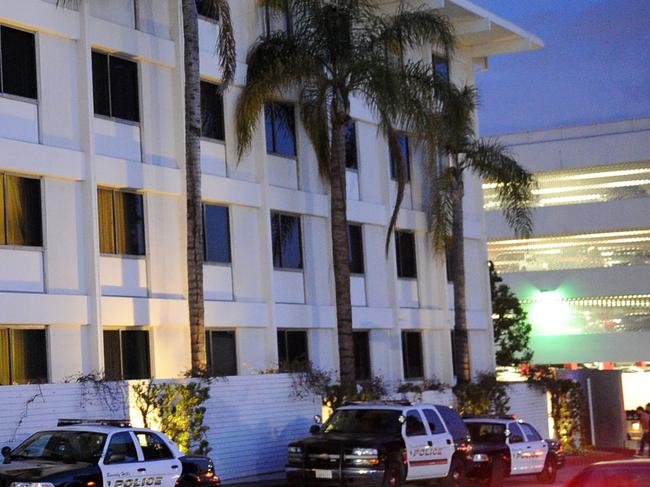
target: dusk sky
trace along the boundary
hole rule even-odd
[[[481,134],[489,135],[650,116],[650,0],[473,0],[479,5],[535,34],[544,41],[545,47],[539,51],[491,57],[489,71],[477,73],[477,79],[481,101],[480,114]]]

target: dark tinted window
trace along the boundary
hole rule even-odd
[[[21,246],[42,246],[42,219],[41,196],[41,185],[39,179],[25,178],[17,176],[6,175],[0,174],[0,245],[7,244]]]
[[[406,436],[416,436],[427,435],[426,430],[419,413],[417,410],[409,410],[406,416]]]
[[[309,360],[307,342],[307,331],[285,330],[281,329],[277,331],[279,367],[280,371],[288,371],[304,369],[308,364]]]
[[[403,160],[405,172],[405,180],[410,182],[410,156],[409,137],[403,133],[398,134],[398,139],[400,150],[401,155]],[[398,178],[397,167],[397,162],[395,158],[390,153],[390,164],[391,176],[394,180]]]
[[[436,55],[435,52],[432,56],[433,65],[435,73],[448,82],[450,79],[450,75],[449,62],[447,58],[442,56]]]
[[[145,249],[144,210],[142,194],[104,189],[98,189],[98,202],[100,245],[100,252],[107,254],[134,255],[145,255]]]
[[[463,440],[468,437],[469,433],[459,414],[455,410],[442,406],[436,408],[446,425],[454,440]]]
[[[369,337],[369,331],[355,331],[353,334],[354,356],[355,362],[355,374],[357,380],[370,380],[371,372]]]
[[[474,442],[489,443],[505,443],[506,436],[505,435],[505,425],[496,423],[484,423],[468,422],[466,425]]]
[[[93,51],[92,56],[93,82],[93,99],[96,114],[114,117],[135,122],[139,121],[139,106],[138,83],[137,63],[121,58]]]
[[[349,248],[349,254],[350,272],[354,274],[365,274],[364,264],[363,239],[362,225],[349,224],[348,228]]]
[[[397,274],[399,278],[417,278],[417,271],[414,234],[412,232],[402,231],[396,231],[395,234],[396,254],[397,268]]]
[[[137,330],[120,330],[118,331],[104,331],[104,343],[105,375],[107,379],[114,380],[126,380],[145,379],[150,378],[150,366],[149,335],[147,331]]]
[[[423,409],[424,414],[426,419],[428,423],[431,434],[438,434],[445,433],[446,431],[442,422],[436,412],[431,409]]]
[[[4,26],[0,26],[0,57],[1,61],[0,92],[35,99],[37,98],[37,85],[35,51],[35,39],[34,34]]]
[[[526,436],[528,441],[541,441],[542,439],[538,432],[530,425],[526,423],[522,423],[521,426]]]
[[[107,454],[104,463],[116,464],[137,462],[138,460],[136,449],[131,436],[129,432],[121,432],[115,434],[112,436],[107,450]],[[113,459],[111,462],[111,456]]]
[[[338,409],[323,427],[325,433],[373,434],[383,433],[389,435],[401,434],[401,423],[398,421],[401,415],[400,411],[381,409]]]
[[[271,214],[272,246],[274,267],[280,269],[302,269],[303,265],[302,258],[301,227],[299,217],[273,212]]]
[[[265,105],[265,124],[267,152],[289,157],[296,157],[295,132],[295,119],[294,108],[292,105],[278,102],[270,102]]]
[[[136,437],[142,450],[143,456],[145,461],[173,459],[173,455],[169,448],[158,435],[146,432],[137,432]]]
[[[513,422],[508,425],[508,429],[510,430],[510,443],[516,443],[523,442],[525,439],[524,435],[518,424]],[[515,441],[512,440],[514,439]]]
[[[423,364],[422,339],[421,332],[417,331],[402,331],[402,349],[404,373],[404,377],[407,379],[423,378],[424,375]]]
[[[214,2],[213,0],[196,0],[197,11],[199,15],[215,21],[218,21],[217,11],[213,8]]]
[[[228,207],[208,204],[203,204],[204,216],[204,260],[208,262],[231,263],[229,215],[229,211]]]
[[[202,128],[201,135],[204,137],[221,141],[225,140],[224,121],[224,112],[223,97],[219,90],[218,85],[210,83],[201,80],[201,104]]]
[[[237,375],[236,335],[234,331],[207,331],[206,336],[208,367],[211,376],[232,376]]]
[[[39,383],[47,382],[48,377],[46,339],[44,330],[24,329],[0,329],[0,385]]]
[[[345,126],[345,162],[346,168],[353,169],[358,169],[357,150],[356,123],[352,119],[348,119]]]

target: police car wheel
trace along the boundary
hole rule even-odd
[[[551,484],[551,483],[555,482],[557,474],[557,459],[553,456],[549,456],[546,460],[543,470],[537,476],[538,481],[541,483]]]
[[[400,487],[402,484],[402,471],[401,467],[398,463],[392,462],[387,465],[385,474],[384,478],[383,487]]]
[[[502,487],[505,475],[505,466],[503,461],[500,457],[496,457],[493,461],[489,479],[487,485],[490,487]]]
[[[466,487],[467,485],[466,471],[465,466],[461,459],[456,457],[452,459],[449,472],[447,477],[443,479],[441,483],[443,487]]]

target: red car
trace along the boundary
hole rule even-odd
[[[650,486],[650,460],[641,459],[637,460],[631,460],[600,462],[591,465],[587,467],[567,483],[565,487],[646,487]]]

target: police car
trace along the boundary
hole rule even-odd
[[[176,487],[219,487],[220,479],[215,475],[213,463],[207,456],[183,456],[174,442],[160,432],[139,428],[132,428],[127,421],[101,420],[59,420],[57,427],[49,430],[37,432],[14,449],[5,447],[1,450],[4,460],[0,467],[0,487]]]
[[[464,421],[468,428],[472,439],[473,449],[473,466],[469,473],[470,478],[476,479],[478,483],[492,487],[500,487],[505,477],[535,474],[541,483],[553,483],[556,478],[557,470],[564,466],[564,454],[559,442],[544,439],[531,424],[511,416],[503,417],[465,417]]]
[[[287,479],[290,486],[304,486],[316,484],[326,484],[398,487],[403,483],[417,480],[440,479],[445,486],[466,486],[466,472],[471,460],[471,446],[467,428],[458,414],[446,405],[416,404],[402,401],[397,402],[366,403],[352,404],[338,408],[324,425],[314,425],[310,430],[313,436],[291,443],[288,447]]]

